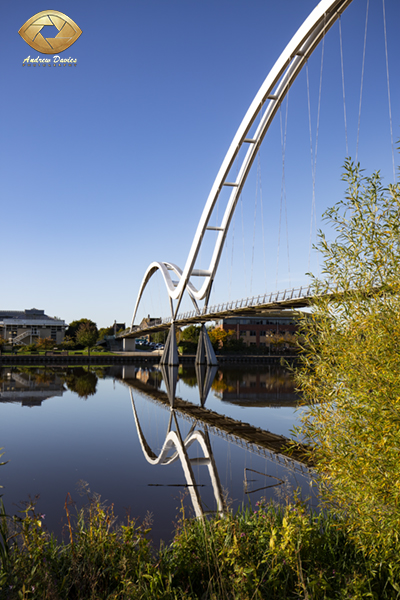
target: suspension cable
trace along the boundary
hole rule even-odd
[[[311,114],[310,91],[309,80],[308,61],[306,67],[307,90],[308,104],[309,127],[310,141],[311,170],[312,172],[312,201],[311,210],[310,231],[309,248],[308,267],[310,270],[313,229],[314,226],[316,232],[317,225],[316,218],[316,206],[315,193],[316,171],[319,132],[320,114],[322,90],[322,78],[323,72],[324,52],[325,36],[322,41],[321,56],[320,75],[318,101],[315,146],[315,149],[313,153],[312,131]]]
[[[231,266],[229,276],[229,289],[228,300],[232,299],[231,298],[232,281],[233,265],[233,253],[235,246],[235,224],[236,212],[235,210],[233,214],[232,233],[232,241],[231,262]],[[239,172],[239,166],[237,158],[237,156],[235,160],[236,164],[236,179],[237,179]],[[242,202],[242,195],[240,195],[240,202]],[[227,260],[228,258],[228,252],[227,254]]]
[[[229,290],[228,299],[231,300],[231,291],[232,277],[233,269],[234,249],[235,228],[235,222],[236,210],[233,215],[232,232],[232,242],[231,257],[231,261],[229,279]]]
[[[289,287],[291,287],[291,278],[290,261],[289,242],[288,219],[287,208],[286,193],[286,189],[285,170],[283,165],[284,189],[284,205],[285,215],[286,233],[287,251],[288,269],[289,283]],[[288,119],[288,109],[289,91],[286,100],[286,104],[285,127],[285,139],[284,146],[286,150],[287,125]]]
[[[343,53],[342,40],[341,19],[341,15],[339,18],[339,31],[340,45],[341,65],[342,85],[343,95],[344,117],[345,132],[346,148],[346,157],[350,156],[349,155],[348,141],[347,126],[346,104],[345,95],[345,85],[344,76]]]
[[[278,286],[279,261],[280,247],[281,226],[282,218],[282,209],[283,205],[285,206],[286,226],[286,234],[287,232],[287,223],[286,200],[286,191],[285,168],[285,157],[286,149],[287,131],[288,109],[288,95],[287,93],[286,102],[285,127],[283,132],[282,119],[282,111],[280,106],[280,113],[279,111],[280,119],[281,147],[282,151],[282,170],[281,187],[280,210],[279,218],[278,237],[277,259],[276,274],[276,290]],[[289,254],[288,257],[289,275],[290,273],[290,269]],[[288,240],[288,234],[287,236],[287,242]]]
[[[364,40],[363,52],[362,65],[361,77],[360,94],[359,106],[358,123],[357,133],[356,152],[355,161],[357,165],[358,157],[359,140],[360,126],[361,111],[362,99],[363,85],[364,75],[365,61],[366,49],[367,31],[369,8],[369,0],[367,0],[366,15],[365,25]]]
[[[260,198],[261,221],[262,230],[263,250],[264,273],[264,288],[267,292],[267,271],[266,258],[265,235],[264,225],[263,210],[263,202],[262,191],[261,168],[261,164],[259,160],[259,169],[258,176],[259,180]]]
[[[243,212],[243,203],[242,194],[240,198],[241,202],[241,209],[242,229],[242,233],[243,251],[244,271],[245,292],[245,293],[247,297],[247,281],[246,268],[245,247],[244,223]]]
[[[390,128],[391,139],[392,157],[392,162],[394,183],[396,182],[395,163],[394,149],[392,119],[390,90],[389,73],[388,57],[387,42],[386,17],[385,12],[385,2],[386,1],[382,0],[383,14],[384,32],[385,44],[386,66],[387,77],[388,99],[389,114]]]
[[[258,186],[258,167],[257,169],[256,185],[255,202],[254,216],[253,231],[252,254],[251,268],[250,285],[250,296],[252,293],[252,285],[253,277],[254,259],[255,242],[256,230],[257,208]],[[258,165],[257,165],[259,168],[260,154],[260,149],[258,152]]]

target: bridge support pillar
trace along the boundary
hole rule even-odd
[[[136,349],[136,340],[133,338],[123,338],[123,351],[128,352],[134,352]]]
[[[219,365],[212,345],[207,332],[205,325],[203,324],[201,328],[198,344],[196,358],[196,364],[206,364],[210,366],[215,365]]]
[[[177,347],[176,336],[176,332],[175,323],[172,323],[164,348],[164,350],[160,360],[160,364],[175,366],[179,365],[179,360]]]

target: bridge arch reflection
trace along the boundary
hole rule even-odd
[[[217,512],[221,517],[226,512],[226,506],[222,488],[212,450],[208,431],[196,430],[196,421],[191,427],[188,434],[183,439],[180,429],[175,409],[171,406],[167,431],[164,443],[158,455],[154,453],[143,434],[135,404],[132,388],[129,389],[132,407],[140,444],[147,462],[153,465],[169,465],[180,460],[196,517],[203,517],[204,511],[193,471],[194,465],[207,467],[213,490],[217,508]],[[190,458],[187,451],[194,442],[198,443],[203,454],[201,458]],[[175,430],[171,429],[174,423]]]

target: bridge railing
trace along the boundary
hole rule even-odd
[[[312,295],[311,286],[304,286],[297,288],[287,289],[280,291],[245,298],[211,306],[179,314],[175,321],[185,321],[199,317],[204,317],[209,316],[211,318],[223,313],[240,309],[260,306],[298,299],[299,300],[311,297]],[[132,330],[136,332],[143,330],[147,330],[160,325],[167,325],[171,323],[173,317],[154,319],[151,326],[145,323],[142,325],[135,326]],[[120,334],[121,337],[132,331],[128,329]]]
[[[271,304],[287,300],[309,298],[312,294],[310,286],[303,286],[299,288],[294,288],[276,292],[269,293],[262,295],[248,297],[243,299],[215,305],[203,308],[198,311],[194,310],[179,314],[175,321],[187,320],[195,317],[211,315],[210,317],[216,314],[238,309],[242,308],[255,307],[267,304]],[[172,316],[159,320],[159,324],[169,324],[172,320]]]

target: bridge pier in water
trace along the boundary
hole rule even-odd
[[[179,359],[177,347],[176,336],[176,327],[174,322],[172,322],[168,336],[165,344],[163,353],[159,362],[164,365],[175,366],[179,366]]]
[[[218,365],[218,362],[206,328],[204,324],[202,324],[199,338],[196,356],[196,364],[205,364],[211,366]]]
[[[198,343],[195,364],[213,366],[219,365],[207,331],[205,325],[202,324]],[[176,327],[174,322],[173,322],[170,329],[160,361],[161,365],[175,366],[179,365],[179,358],[176,339]]]

